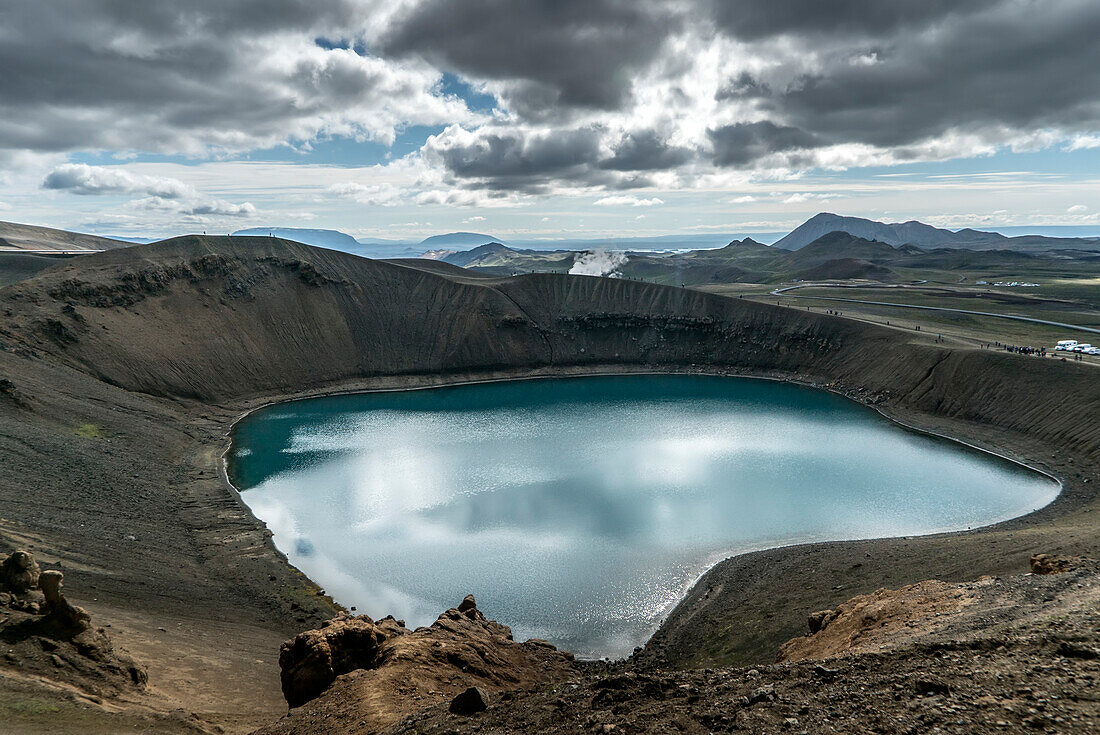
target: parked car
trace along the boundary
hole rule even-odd
[[[1057,351],[1067,351],[1071,350],[1078,344],[1078,340],[1059,340],[1054,349]]]

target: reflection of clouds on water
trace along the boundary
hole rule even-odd
[[[796,542],[908,535],[975,526],[1015,516],[1048,503],[1058,491],[1052,483],[951,446],[898,430],[867,410],[831,396],[775,384],[656,377],[481,386],[449,392],[448,409],[436,411],[432,391],[400,398],[407,410],[314,411],[299,426],[284,418],[271,446],[258,442],[238,458],[255,472],[267,462],[276,470],[242,498],[273,531],[278,548],[340,601],[377,617],[392,613],[413,625],[429,623],[468,593],[475,593],[483,610],[513,627],[518,637],[544,637],[579,652],[627,654],[707,566],[731,553]],[[637,398],[602,401],[598,386],[654,386]],[[478,409],[470,395],[486,395],[486,401],[522,400],[522,407]],[[396,398],[348,396],[349,405],[392,404]],[[677,390],[703,384],[711,386],[689,395],[677,398]]]
[[[431,624],[441,611],[436,603],[419,598],[389,584],[356,575],[354,564],[349,565],[340,553],[334,556],[325,551],[332,545],[326,542],[323,534],[318,537],[321,542],[320,551],[312,538],[298,533],[290,507],[273,496],[272,488],[261,487],[241,494],[255,514],[263,519],[273,534],[276,545],[298,569],[325,588],[326,592],[346,606],[356,606],[359,612],[369,614],[376,618],[392,615],[405,620],[410,627]]]

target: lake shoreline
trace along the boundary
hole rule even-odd
[[[998,447],[982,446],[939,430],[921,427],[905,421],[885,409],[833,386],[798,378],[772,375],[757,375],[736,371],[710,369],[700,366],[690,368],[603,365],[599,366],[566,366],[532,373],[520,370],[513,374],[496,372],[486,376],[449,376],[433,375],[383,376],[366,382],[360,387],[353,385],[259,399],[236,417],[224,432],[225,441],[220,457],[220,474],[227,488],[249,514],[262,526],[267,527],[242,498],[241,491],[230,478],[230,454],[234,448],[234,431],[241,421],[262,409],[321,398],[434,390],[444,388],[549,380],[637,376],[693,376],[775,382],[828,393],[869,409],[901,430],[963,447],[1039,475],[1056,484],[1058,489],[1053,499],[1043,506],[1013,517],[966,529],[933,531],[916,537],[944,537],[977,533],[1017,522],[1051,507],[1063,496],[1064,484],[1055,474]],[[909,537],[887,536],[864,539],[800,541],[762,546],[715,557],[716,561],[707,564],[681,591],[677,598],[659,613],[661,620],[683,603],[704,578],[731,560],[763,552],[778,552],[822,545],[887,542]],[[294,566],[272,540],[272,546],[288,565]]]

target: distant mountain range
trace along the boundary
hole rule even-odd
[[[428,252],[432,258],[458,264],[456,260],[477,261],[480,256],[450,256],[493,244],[527,249],[518,252],[559,253],[569,251],[611,250],[629,252],[689,252],[693,250],[718,249],[725,243],[744,243],[731,234],[718,233],[616,238],[565,238],[554,240],[515,240],[508,242],[486,233],[454,232],[430,236],[420,241],[373,238],[355,238],[344,232],[329,229],[280,227],[253,227],[233,232],[237,236],[275,236],[316,246],[374,258],[400,258],[419,257]],[[913,245],[924,250],[947,248],[978,251],[997,250],[1031,253],[1078,250],[1100,251],[1100,237],[1055,237],[1050,234],[1009,235],[972,229],[952,230],[937,228],[915,220],[901,223],[884,223],[862,218],[819,213],[788,233],[755,233],[751,242],[774,242],[774,247],[784,250],[798,250],[832,232],[840,232],[893,246]],[[110,249],[152,240],[132,237],[108,238],[28,225],[0,222],[0,250],[91,250]],[[1083,229],[1069,226],[1044,228],[1049,233],[1073,234]],[[1014,233],[1024,228],[1011,228]]]
[[[695,285],[729,283],[771,283],[853,279],[893,283],[929,278],[929,272],[939,272],[944,279],[954,281],[1026,273],[1093,273],[1100,264],[1100,246],[1090,251],[1076,249],[1032,253],[1006,249],[973,250],[955,247],[940,247],[924,249],[908,243],[897,245],[834,230],[795,250],[766,245],[750,238],[733,241],[724,247],[675,252],[622,251],[602,253],[615,268],[602,272],[589,272],[585,275],[608,275],[675,285]],[[592,260],[592,251],[561,250],[553,251],[511,248],[499,243],[490,243],[466,251],[446,252],[440,258],[443,262],[499,277],[523,273],[568,273],[585,258]]]
[[[1032,252],[1061,249],[1100,249],[1100,238],[1060,238],[1035,235],[1008,237],[999,233],[967,229],[955,231],[937,228],[914,220],[902,223],[884,223],[856,217],[847,217],[829,213],[819,213],[776,242],[775,247],[797,250],[832,232],[843,232],[866,239],[879,241],[893,246],[914,245],[922,249],[957,248],[976,250],[1014,250]]]

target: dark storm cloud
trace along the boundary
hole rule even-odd
[[[772,154],[785,154],[787,166],[813,165],[813,151],[829,145],[860,144],[892,150],[900,158],[920,156],[919,147],[949,134],[972,134],[993,145],[1050,129],[1065,134],[1093,130],[1100,124],[1100,43],[1100,3],[1090,0],[904,0],[868,4],[862,0],[703,0],[683,3],[555,2],[510,3],[503,0],[428,0],[398,22],[381,46],[389,53],[416,54],[473,78],[514,83],[504,100],[511,111],[541,119],[549,110],[568,131],[570,109],[599,108],[613,112],[631,110],[631,76],[644,68],[674,68],[683,59],[672,57],[666,38],[693,24],[710,23],[716,31],[743,42],[745,58],[763,60],[758,72],[741,72],[713,91],[716,102],[744,106],[758,122],[730,124],[707,132],[714,165],[746,169]],[[600,180],[599,171],[660,171],[697,161],[701,151],[672,148],[654,133],[637,133],[611,143],[612,155],[571,162],[568,167],[532,167],[525,176],[556,177],[572,182]],[[487,148],[474,146],[464,151],[461,166],[446,162],[451,174],[507,187],[517,180],[515,172],[492,173],[500,161],[500,140]],[[511,137],[513,150],[526,134],[521,128]],[[591,144],[582,154],[596,156]]]
[[[439,67],[481,79],[516,82],[516,88],[508,93],[510,106],[524,113],[537,114],[556,106],[615,110],[627,101],[634,75],[658,56],[665,38],[679,25],[679,17],[667,9],[665,3],[636,0],[430,0],[418,5],[382,38],[380,48],[384,53],[421,56]]]
[[[1006,2],[1000,0],[707,0],[716,24],[733,38],[752,40],[782,35],[831,35],[850,36],[890,33],[941,22],[955,16],[980,10]]]
[[[600,161],[601,168],[619,171],[647,171],[666,170],[680,166],[691,160],[694,154],[688,149],[671,145],[663,138],[653,131],[644,131],[626,135],[614,149],[612,157]]]
[[[411,92],[392,80],[339,61],[339,52],[324,58],[303,58],[300,50],[326,31],[358,33],[368,15],[362,3],[355,0],[190,0],[186,2],[134,2],[130,0],[0,0],[0,148],[54,151],[101,149],[175,150],[215,145],[246,148],[258,144],[271,144],[324,127],[315,120],[339,118],[347,106],[383,92],[394,97]]]
[[[821,142],[814,136],[798,128],[777,125],[767,121],[750,123],[739,123],[707,131],[714,148],[714,161],[720,166],[743,166],[772,153],[817,147]]]
[[[829,145],[859,144],[916,159],[932,143],[966,133],[984,145],[1006,144],[1039,133],[1061,136],[1100,131],[1100,1],[1090,0],[418,0],[387,21],[374,0],[194,0],[176,3],[127,0],[0,0],[0,157],[14,151],[202,151],[211,146],[245,150],[329,135],[385,134],[406,124],[463,125],[462,135],[436,136],[424,148],[423,157],[454,183],[498,190],[547,191],[556,184],[618,188],[649,185],[651,173],[706,165],[749,170],[777,154],[786,166],[812,165],[817,151]],[[455,73],[467,89],[484,82],[501,97],[492,118],[475,118],[434,84],[439,72]],[[96,174],[57,189],[81,194],[125,185]],[[729,79],[714,83],[716,69],[729,69]]]
[[[638,168],[601,167],[592,163],[601,159],[601,139],[605,132],[596,125],[572,130],[534,133],[518,130],[496,131],[458,140],[444,135],[431,140],[425,147],[425,157],[429,162],[442,166],[450,177],[464,185],[482,189],[542,193],[550,190],[555,183],[626,190],[648,187],[653,183],[641,168],[641,160],[637,161]],[[678,149],[666,148],[665,156],[680,155]],[[649,171],[673,165],[667,161],[661,166],[651,165]],[[614,162],[616,158],[604,158],[603,162]]]
[[[50,0],[46,2],[0,1],[0,69],[0,98],[17,99],[25,103],[52,103],[66,106],[110,102],[155,104],[187,98],[187,88],[218,79],[232,64],[236,44],[250,36],[286,30],[301,30],[352,23],[354,3],[343,0],[292,0],[217,2],[211,0],[185,3],[135,2],[124,0]],[[233,90],[224,90],[224,101],[230,101]]]
[[[747,92],[762,99],[762,108],[777,119],[837,143],[857,142],[883,147],[905,147],[951,132],[976,133],[1001,130],[1024,134],[1048,129],[1068,131],[1095,130],[1100,123],[1100,60],[1100,3],[1068,0],[1063,2],[1003,2],[993,11],[954,19],[933,33],[886,36],[875,40],[879,51],[858,57],[863,48],[857,44],[834,56],[819,73],[802,77],[787,89],[752,88]]]
[[[457,143],[443,140],[433,153],[451,174],[461,179],[481,180],[490,188],[507,188],[525,191],[536,191],[551,181],[576,179],[584,176],[591,162],[598,157],[600,132],[590,127],[552,136],[524,135],[514,132],[493,133],[480,136],[476,141]]]

